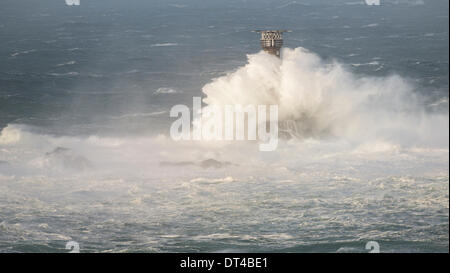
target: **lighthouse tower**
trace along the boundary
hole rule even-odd
[[[261,40],[260,38],[262,49],[270,54],[280,57],[280,50],[283,44],[283,33],[286,32],[291,32],[287,30],[256,30],[255,32],[261,33]]]

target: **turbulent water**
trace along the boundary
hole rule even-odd
[[[448,252],[449,236],[448,1],[390,1],[375,9],[358,2],[292,1],[241,1],[217,2],[177,1],[166,3],[133,0],[126,6],[117,1],[98,0],[72,7],[42,1],[42,6],[26,1],[6,1],[0,14],[0,252],[64,252],[67,241],[78,241],[81,252],[365,252],[367,241],[378,241],[382,252]],[[169,109],[176,104],[192,105],[192,96],[203,96],[204,106],[232,104],[278,104],[280,128],[291,137],[281,139],[274,152],[259,152],[258,142],[194,141],[173,141],[169,135]],[[281,60],[259,51],[258,37],[249,31],[263,26],[290,28]]]

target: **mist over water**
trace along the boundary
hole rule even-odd
[[[214,80],[203,88],[206,104],[279,104],[280,123],[293,137],[282,140],[275,152],[260,152],[254,142],[188,141],[175,142],[167,136],[103,137],[96,136],[80,137],[54,136],[35,132],[27,126],[11,124],[1,130],[0,139],[2,152],[1,173],[2,223],[2,247],[4,251],[59,251],[58,245],[72,239],[82,242],[85,251],[327,251],[362,252],[365,240],[379,240],[388,252],[446,251],[448,237],[448,114],[427,113],[408,82],[396,75],[383,78],[355,76],[339,63],[325,63],[316,55],[302,48],[284,50],[281,60],[262,52],[249,56],[249,64]]]
[[[274,1],[221,2],[168,4],[146,2],[145,7],[113,3],[108,9],[94,1],[84,1],[78,10],[68,10],[63,6],[45,5],[25,10],[8,3],[8,16],[0,16],[0,31],[9,41],[0,45],[0,229],[0,252],[64,252],[65,243],[72,240],[79,242],[81,252],[200,252],[286,251],[299,252],[364,252],[367,241],[378,241],[382,252],[448,252],[449,210],[448,43],[447,12],[442,1],[392,4],[376,10],[342,1],[331,4],[320,1],[274,5]],[[256,141],[173,141],[169,135],[171,106],[182,103],[191,106],[193,96],[203,96],[204,106],[235,104],[278,105],[281,139],[275,152],[260,152]],[[262,25],[284,26],[295,31],[286,35],[286,45],[280,59],[259,51],[258,38],[249,31]],[[35,38],[33,29],[41,36]]]

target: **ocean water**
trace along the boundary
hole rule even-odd
[[[448,91],[449,68],[448,0],[383,1],[381,6],[368,6],[362,1],[277,1],[273,0],[221,1],[132,1],[81,0],[81,6],[68,7],[63,1],[3,0],[0,6],[0,252],[66,252],[66,242],[79,242],[81,252],[367,252],[364,245],[371,240],[379,243],[381,252],[449,252],[449,148]],[[204,105],[245,104],[278,104],[281,122],[292,135],[280,140],[275,152],[259,152],[257,142],[173,141],[170,137],[170,108],[178,103],[192,106],[192,96],[203,96]],[[281,61],[260,51],[258,34],[250,31],[264,28],[288,29]]]

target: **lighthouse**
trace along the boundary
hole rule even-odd
[[[270,54],[280,57],[280,50],[283,44],[283,33],[286,32],[291,32],[288,30],[257,30],[254,32],[261,33],[261,40],[260,38],[262,49],[265,51]]]

